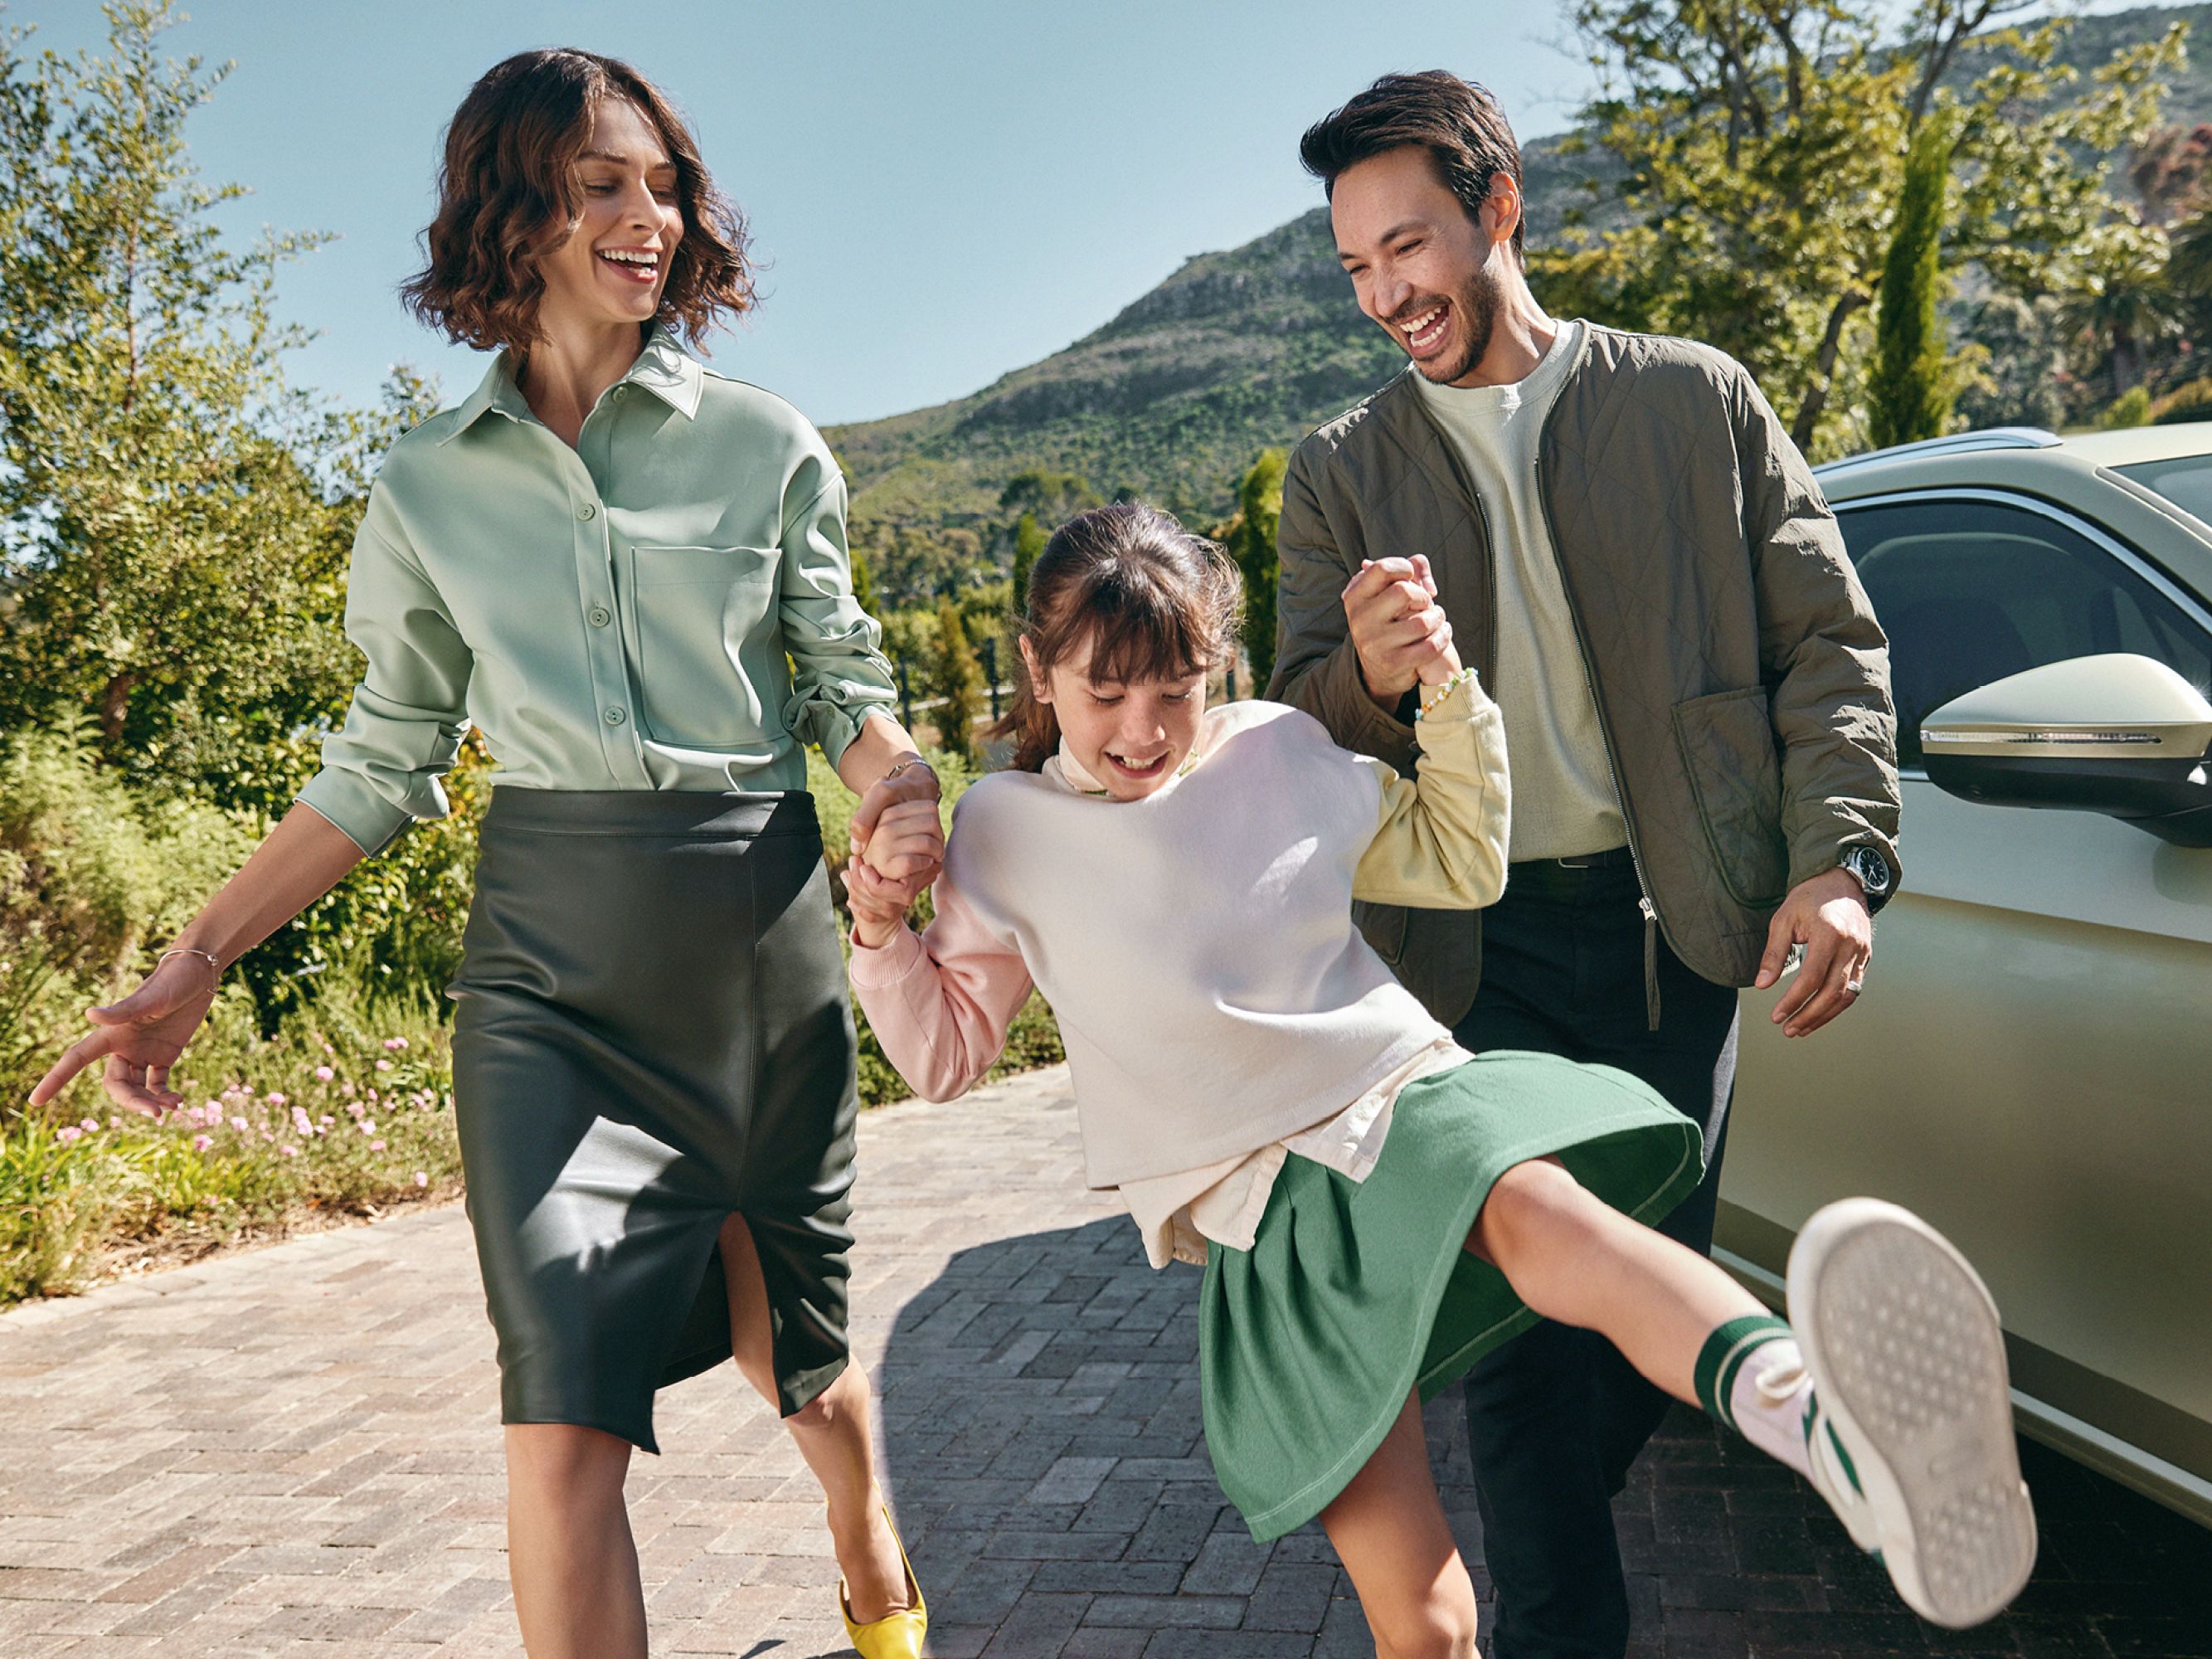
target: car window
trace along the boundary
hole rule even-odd
[[[2212,676],[2212,639],[2175,605],[2113,555],[2043,513],[1987,500],[1935,500],[1838,509],[1847,547],[1891,644],[1893,687],[1898,708],[1899,764],[1922,765],[1919,727],[1928,714],[1967,691],[2030,668],[2087,655],[2123,652],[2145,655],[2167,664],[2202,690]]]
[[[2110,470],[2152,491],[2203,521],[2212,525],[2212,455],[2196,455],[2117,466]]]

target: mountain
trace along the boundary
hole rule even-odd
[[[1103,495],[1128,489],[1201,520],[1229,513],[1237,479],[1263,447],[1289,444],[1366,395],[1403,363],[1401,353],[1358,312],[1334,255],[1326,208],[1316,208],[1241,247],[1198,256],[1094,332],[963,398],[884,419],[832,428],[827,434],[855,485],[854,517],[878,525],[996,525],[999,493],[1014,474],[1033,467],[1080,474]],[[1554,240],[1571,209],[1591,207],[1583,180],[1606,172],[1603,151],[1563,154],[1564,137],[1524,144],[1524,190],[1532,243]],[[2212,4],[2146,9],[2078,19],[2060,55],[2086,75],[2118,51],[2186,20],[2195,40],[2212,33]],[[2192,60],[2174,78],[2164,108],[2166,121],[2212,120],[2212,61]]]

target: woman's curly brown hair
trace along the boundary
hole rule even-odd
[[[456,343],[486,350],[505,346],[523,352],[538,338],[537,314],[544,284],[538,263],[549,225],[574,228],[581,217],[576,161],[589,139],[595,108],[609,98],[630,101],[656,130],[674,165],[684,225],[660,299],[658,320],[679,326],[696,347],[722,313],[741,314],[756,302],[744,219],[714,185],[687,125],[657,89],[635,69],[618,60],[570,48],[548,48],[517,53],[491,68],[471,88],[448,126],[440,173],[438,211],[423,235],[427,265],[400,290],[411,311]]]

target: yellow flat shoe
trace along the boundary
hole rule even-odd
[[[927,1604],[885,1504],[883,1512],[900,1552],[913,1606],[865,1624],[856,1622],[852,1616],[843,1577],[841,1573],[837,1587],[840,1608],[848,1640],[861,1659],[921,1659],[927,1626]]]

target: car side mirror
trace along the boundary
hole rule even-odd
[[[2212,847],[2212,778],[2208,778],[2207,751],[2212,745],[2212,702],[2172,668],[2146,656],[2117,653],[2081,658],[2038,667],[1983,686],[1933,711],[1921,726],[1923,756],[1929,780],[1948,793],[1972,801],[1998,805],[2092,811],[2123,819],[2178,846]]]

